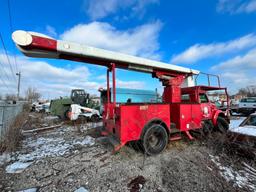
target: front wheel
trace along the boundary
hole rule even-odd
[[[229,124],[226,120],[226,119],[222,117],[218,117],[217,120],[217,127],[216,127],[218,131],[222,133],[226,133],[229,128]]]
[[[168,143],[168,135],[164,127],[158,124],[154,124],[145,129],[146,130],[142,138],[142,145],[144,149],[144,152],[148,155],[155,155],[161,153],[166,147]]]

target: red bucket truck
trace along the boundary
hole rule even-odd
[[[210,91],[224,90],[228,102],[227,89],[219,86],[196,86],[193,84],[195,77],[199,75],[199,71],[179,66],[151,60],[97,48],[70,42],[55,39],[38,33],[22,31],[15,31],[12,36],[13,40],[22,53],[30,57],[35,57],[61,59],[76,61],[104,66],[107,68],[107,102],[105,103],[103,117],[103,125],[104,129],[102,133],[108,136],[116,151],[129,142],[139,142],[145,153],[149,155],[154,155],[163,151],[166,147],[169,141],[181,139],[180,134],[184,133],[189,139],[193,139],[191,132],[197,130],[202,130],[206,132],[212,129],[218,130],[222,132],[228,129],[229,125],[229,117],[228,112],[224,112],[218,109],[209,99],[206,93]],[[164,88],[161,103],[116,103],[116,68],[137,71],[150,74],[161,81]],[[110,73],[112,73],[112,95],[110,98]]]

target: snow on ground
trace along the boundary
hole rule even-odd
[[[76,139],[71,138],[68,140],[64,138],[64,134],[67,130],[65,129],[70,129],[70,127],[66,127],[68,128],[61,129],[56,132],[56,135],[42,135],[35,138],[33,137],[26,138],[23,142],[22,146],[22,150],[15,153],[13,155],[16,161],[12,164],[7,166],[6,168],[6,172],[9,173],[16,173],[21,172],[26,168],[32,163],[37,160],[47,157],[51,157],[62,156],[66,154],[68,154],[77,146],[91,146],[95,144],[95,139],[87,134],[85,137],[79,137]]]
[[[16,161],[18,162],[14,162],[14,163],[7,166],[6,168],[6,172],[9,173],[21,173],[21,172],[32,164],[32,162],[25,162],[27,163]]]
[[[26,189],[18,191],[19,192],[37,192],[39,190],[36,188],[28,188],[30,189]]]
[[[11,161],[11,157],[9,153],[4,153],[0,155],[0,166]]]
[[[90,192],[88,190],[83,187],[81,187],[76,190],[73,192]]]
[[[44,120],[52,120],[59,119],[59,117],[57,116],[53,116],[52,115],[44,117]]]
[[[82,141],[79,140],[75,140],[73,144],[82,145],[87,145],[91,146],[95,144],[95,139],[94,138],[90,136],[86,136]]]
[[[254,174],[255,173],[251,173],[245,170],[241,170],[237,171],[232,168],[232,166],[226,166],[221,164],[220,162],[220,158],[217,156],[209,155],[211,159],[211,160],[217,167],[218,168],[221,175],[227,182],[233,182],[235,187],[245,188],[251,191],[256,191],[256,185],[252,183],[255,181],[256,177]]]

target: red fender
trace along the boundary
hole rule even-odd
[[[222,115],[220,116],[225,116],[225,113],[224,112],[220,110],[216,110],[213,117],[212,122],[213,120],[213,125],[216,126],[217,124],[217,119],[220,114]]]

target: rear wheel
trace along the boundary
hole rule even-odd
[[[168,143],[168,135],[164,127],[158,124],[152,124],[154,125],[149,126],[144,133],[142,139],[142,145],[144,149],[144,152],[148,155],[155,155],[161,153],[166,147]]]
[[[225,119],[225,118],[219,116],[217,119],[217,127],[216,127],[218,131],[222,133],[226,133],[229,128],[229,124]]]
[[[129,146],[135,150],[136,151],[140,152],[144,152],[144,148],[143,148],[141,140],[136,140],[138,141],[131,141],[129,144]]]

